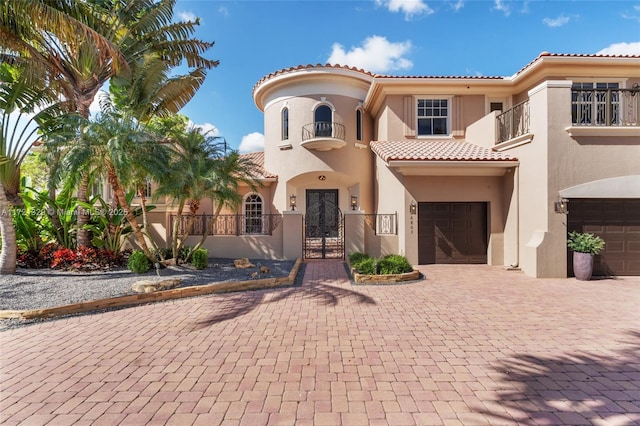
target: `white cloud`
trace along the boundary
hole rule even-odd
[[[511,12],[510,7],[510,6],[505,3],[504,0],[494,0],[494,5],[493,10],[497,10],[502,12],[506,15],[504,16],[509,16]]]
[[[189,120],[188,122],[188,126],[191,127],[196,127],[202,129],[203,133],[204,133],[208,136],[220,136],[220,132],[218,128],[214,125],[206,122],[202,124],[196,124]]]
[[[622,15],[623,18],[628,19],[634,20],[640,22],[640,5],[634,5],[633,7],[633,11],[629,13],[630,12],[623,12]]]
[[[543,23],[549,27],[553,28],[560,27],[566,24],[570,21],[570,17],[562,15],[556,18],[550,18],[546,17],[543,19]]]
[[[423,0],[376,0],[376,5],[382,5],[392,12],[403,12],[405,15],[405,20],[410,20],[415,17],[423,15],[429,15],[434,13],[434,10],[429,7]]]
[[[464,6],[464,0],[459,0],[454,4],[452,4],[452,8],[457,12],[463,8]]]
[[[198,18],[193,12],[183,11],[184,12],[180,12],[178,15],[181,21],[190,21],[194,22]]]
[[[632,42],[628,43],[625,42],[615,43],[597,52],[596,54],[605,55],[640,55],[640,41],[636,42]]]
[[[371,72],[387,72],[387,71],[408,69],[412,67],[413,63],[404,56],[410,51],[412,46],[410,41],[392,43],[388,41],[386,37],[378,36],[371,36],[364,40],[361,46],[357,47],[352,47],[350,51],[345,51],[344,47],[338,43],[334,43],[332,47],[332,52],[327,61],[328,63],[352,66],[365,69]]]
[[[260,151],[264,151],[264,135],[258,132],[254,132],[247,135],[243,136],[240,144],[238,148],[238,152],[244,153]]]
[[[225,17],[228,17],[230,14],[229,9],[225,6],[221,6],[218,8],[218,12]]]

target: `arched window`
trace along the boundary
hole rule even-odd
[[[288,108],[285,107],[282,111],[282,140],[288,140],[289,136],[289,112]]]
[[[257,194],[250,194],[245,199],[244,205],[245,227],[245,234],[263,234],[263,201],[261,196]]]
[[[316,137],[332,137],[332,111],[330,107],[326,105],[321,105],[317,107],[314,113],[315,133]]]
[[[358,109],[356,111],[356,140],[361,141],[362,139],[362,110]]]

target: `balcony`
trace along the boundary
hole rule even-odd
[[[572,119],[572,126],[567,128],[567,132],[573,136],[610,136],[614,135],[627,136],[638,136],[640,123],[640,88],[632,89],[572,89],[571,109]]]
[[[529,136],[530,122],[530,105],[528,99],[497,116],[496,121],[497,128],[496,131],[497,139],[495,143],[496,145],[501,144],[507,141],[525,139]]]
[[[302,139],[301,146],[310,149],[320,151],[328,151],[334,149],[339,149],[346,146],[345,135],[345,128],[343,124],[332,122],[315,122],[304,125],[302,129]]]

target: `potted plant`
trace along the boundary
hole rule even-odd
[[[590,280],[593,270],[593,266],[594,256],[598,254],[603,250],[605,243],[601,237],[588,233],[582,233],[574,231],[569,232],[567,244],[569,249],[573,250],[573,271],[577,280]]]

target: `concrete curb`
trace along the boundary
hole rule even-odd
[[[231,282],[216,283],[179,288],[149,293],[143,293],[78,303],[50,308],[27,310],[0,310],[0,319],[18,318],[23,319],[50,318],[67,315],[119,307],[131,306],[174,299],[219,293],[248,290],[256,290],[290,286],[294,284],[297,274],[303,259],[298,258],[288,276],[276,278],[268,278]]]

